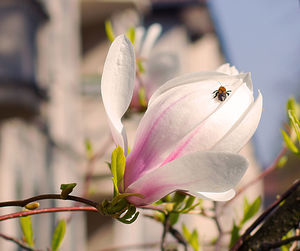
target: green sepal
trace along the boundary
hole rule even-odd
[[[127,30],[126,35],[134,46],[135,42],[135,28],[133,27],[131,27]]]
[[[175,193],[173,199],[174,204],[175,202],[174,206],[174,210],[178,209],[182,204],[186,197],[186,195],[182,193],[176,192]]]
[[[22,216],[24,217],[20,217],[19,220],[23,234],[24,238],[24,240],[28,245],[28,246],[32,247],[34,246],[33,231],[31,217],[29,216]]]
[[[289,135],[283,130],[281,128],[281,134],[282,132],[283,139],[285,143],[289,150],[290,149],[293,153],[298,154],[299,154],[299,150],[293,142]]]
[[[135,206],[130,204],[124,216],[123,216],[120,218],[127,219],[132,218],[132,217],[136,212],[136,208]]]
[[[176,224],[178,221],[180,214],[176,212],[171,212],[169,216],[170,225],[172,226]]]
[[[118,218],[116,219],[123,223],[126,224],[131,224],[132,223],[138,218],[139,212],[135,212],[137,213],[129,220],[125,220],[121,218]]]
[[[244,199],[244,213],[242,221],[241,221],[239,226],[241,227],[249,220],[259,211],[261,204],[261,197],[259,195],[250,205],[246,197]]]
[[[115,191],[114,197],[119,195],[119,190],[120,188],[122,192],[124,190],[123,179],[125,168],[126,163],[126,159],[122,148],[119,146],[117,146],[113,152],[111,156],[111,171],[113,176],[113,180]]]
[[[78,183],[71,183],[69,184],[61,184],[60,189],[62,190],[61,193],[61,197],[62,199],[66,199],[68,195],[72,192],[74,188],[77,184]]]
[[[53,234],[52,238],[51,247],[52,247],[52,251],[57,251],[65,235],[66,229],[66,224],[65,220],[60,220],[57,225]]]
[[[156,211],[154,214],[153,218],[157,221],[163,223],[164,223],[165,219],[165,214],[161,212]]]
[[[112,42],[113,42],[115,38],[111,21],[107,20],[105,22],[105,30],[107,37],[111,43]]]

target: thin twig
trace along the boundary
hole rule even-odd
[[[89,189],[91,181],[92,175],[93,177],[94,169],[95,165],[94,165],[96,160],[102,157],[105,153],[107,149],[110,145],[112,143],[112,139],[110,135],[107,140],[104,143],[100,150],[90,158],[89,159],[86,167],[86,171],[84,179],[84,187],[82,197],[86,197],[88,194]]]
[[[171,226],[170,225],[169,231],[175,239],[176,239],[178,243],[182,244],[184,247],[184,251],[187,251],[187,243],[186,241],[180,232]]]
[[[153,210],[158,211],[162,213],[166,213],[165,209],[163,207],[152,205],[149,205],[145,206],[137,206],[137,208],[139,208],[147,210]]]
[[[214,212],[214,216],[211,217],[215,223],[216,226],[218,231],[218,236],[217,240],[215,244],[215,250],[220,250],[222,237],[223,237],[223,230],[219,221],[217,213],[217,202],[215,201],[213,202],[214,208],[213,206]]]
[[[288,149],[286,146],[283,146],[283,147],[275,159],[269,167],[265,169],[262,173],[249,182],[238,190],[235,196],[230,200],[223,204],[223,207],[225,207],[232,202],[238,197],[247,189],[274,171],[277,167],[278,163],[280,160],[286,153]]]
[[[263,242],[262,247],[264,250],[268,250],[280,247],[294,241],[299,241],[300,239],[300,235],[296,235],[298,236],[295,236],[288,238],[285,239],[277,242],[271,243],[264,243]]]
[[[170,224],[169,221],[169,214],[167,214],[166,213],[164,222],[163,227],[163,232],[161,242],[160,248],[161,246],[161,251],[164,251],[166,246],[166,235],[169,231]]]
[[[102,157],[105,153],[110,144],[111,142],[112,144],[112,139],[110,135],[107,140],[105,142],[102,147],[97,153],[92,155],[88,160],[88,162],[86,168],[85,177],[84,175],[83,190],[81,198],[82,197],[87,197],[88,195],[89,190],[92,177],[94,172],[95,162],[98,159]],[[66,222],[69,223],[70,222],[72,218],[72,214],[71,214],[66,218]],[[74,207],[75,207],[79,206],[79,202],[75,202],[77,203],[74,203]]]
[[[45,194],[36,196],[23,200],[8,201],[4,202],[0,202],[0,207],[16,206],[20,207],[24,207],[28,204],[36,201],[49,199],[68,200],[75,201],[83,203],[91,206],[97,208],[98,204],[98,203],[81,197],[73,196],[70,195],[65,198],[67,199],[62,199],[60,194]]]
[[[24,241],[19,240],[16,238],[14,238],[2,233],[0,233],[0,237],[4,239],[12,242],[16,244],[23,249],[29,251],[39,251],[41,250],[37,249],[30,247],[23,242]]]
[[[49,213],[58,212],[78,211],[89,211],[98,212],[98,210],[96,208],[92,207],[62,207],[60,208],[53,208],[39,209],[28,211],[23,211],[9,214],[0,216],[0,221],[16,218],[24,216],[39,214]]]

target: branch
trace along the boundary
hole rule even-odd
[[[294,236],[277,242],[273,243],[264,243],[263,242],[262,247],[264,250],[268,250],[272,249],[277,248],[290,243],[291,242],[300,240],[300,236],[298,235],[296,236]]]
[[[20,207],[24,207],[28,204],[32,202],[38,201],[40,200],[51,199],[68,200],[80,202],[91,206],[97,209],[98,203],[84,198],[69,195],[66,199],[62,199],[60,194],[43,194],[45,195],[40,195],[36,196],[23,200],[10,201],[4,202],[0,202],[0,207],[16,206]]]
[[[259,248],[263,243],[268,242],[272,242],[281,240],[282,236],[299,223],[300,219],[300,180],[298,180],[276,201],[249,227],[236,243],[231,250],[234,251],[239,251]],[[251,232],[265,219],[267,220],[254,235],[250,236]],[[278,209],[275,211],[276,207]]]
[[[26,216],[31,215],[49,213],[58,212],[77,211],[89,211],[98,212],[98,210],[96,208],[92,207],[66,207],[62,208],[53,208],[39,209],[28,211],[23,211],[9,214],[0,216],[0,221]]]
[[[223,235],[223,230],[220,223],[217,213],[217,202],[214,201],[213,203],[214,207],[213,206],[214,213],[215,214],[211,217],[213,221],[214,221],[218,231],[218,236],[217,240],[215,244],[215,250],[219,250],[220,249]]]
[[[166,235],[169,230],[170,226],[169,219],[169,214],[165,214],[165,218],[163,226],[163,232],[161,242],[160,248],[161,246],[161,251],[164,251],[166,246]]]
[[[40,251],[37,249],[35,249],[26,245],[25,243],[20,240],[17,239],[6,235],[1,233],[0,232],[0,237],[6,240],[12,241],[13,242],[23,249],[29,251]]]

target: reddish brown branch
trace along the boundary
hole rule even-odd
[[[96,208],[92,207],[62,207],[60,208],[53,208],[39,209],[28,211],[23,211],[0,216],[0,221],[26,216],[31,215],[49,213],[60,212],[79,211],[87,211],[98,212],[98,210]]]

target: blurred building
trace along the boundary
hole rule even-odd
[[[78,170],[81,159],[80,151],[81,137],[80,131],[79,76],[80,49],[79,36],[79,2],[75,0],[53,1],[21,0],[1,0],[0,5],[0,139],[0,201],[22,199],[44,193],[59,193],[60,183],[81,182]],[[52,233],[58,218],[62,218],[63,214],[49,214],[41,216],[32,217],[34,225],[34,234],[37,248],[45,248],[51,245]],[[66,236],[63,250],[85,250],[85,228],[82,216],[79,212],[69,225]],[[21,238],[18,220],[9,220],[0,224],[0,232],[16,238]],[[0,250],[17,250],[16,244],[0,239]],[[51,201],[43,201],[40,206],[44,208],[68,204]],[[21,210],[21,208],[8,208],[0,210],[1,214]]]

